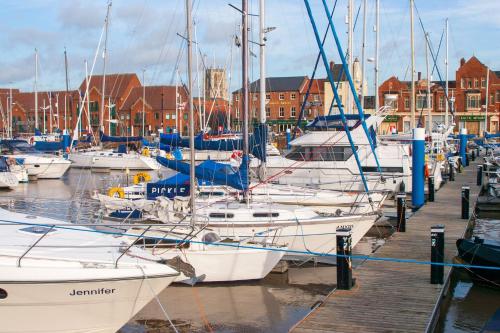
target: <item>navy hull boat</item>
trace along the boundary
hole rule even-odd
[[[463,261],[471,265],[494,267],[500,268],[500,243],[483,239],[475,236],[473,239],[459,239],[456,243],[459,254],[458,257]],[[500,270],[496,269],[486,269],[472,268],[470,270],[476,277],[485,282],[490,282],[493,284],[498,286],[500,283]]]

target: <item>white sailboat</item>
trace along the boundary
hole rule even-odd
[[[72,167],[79,168],[91,168],[95,169],[104,168],[114,170],[159,170],[161,166],[159,164],[155,159],[149,156],[141,154],[137,152],[121,152],[113,150],[91,150],[87,151],[79,151],[69,154],[69,159],[73,162]]]
[[[98,234],[93,230],[56,220],[6,211],[2,209],[0,225],[3,236],[0,240],[0,316],[3,332],[17,333],[82,332],[115,332],[172,282],[180,274],[168,266],[141,259],[139,257],[147,257],[147,253],[135,248],[128,249],[120,240],[108,235]]]

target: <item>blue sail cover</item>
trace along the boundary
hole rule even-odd
[[[0,172],[7,172],[9,171],[9,167],[7,163],[7,158],[3,156],[0,156]]]
[[[240,139],[203,140],[203,134],[199,133],[195,138],[195,150],[206,150],[225,151],[242,150],[244,140]],[[254,134],[249,136],[249,148],[252,155],[261,160],[265,157],[265,150],[267,135],[266,131],[259,129],[259,127],[255,127]],[[160,137],[161,142],[172,146],[173,147],[180,147],[189,148],[189,138],[182,138],[177,134],[161,134]]]
[[[198,180],[211,182],[217,185],[227,185],[239,190],[247,190],[249,186],[248,172],[249,160],[248,156],[243,156],[241,165],[239,169],[236,169],[227,164],[215,162],[211,160],[208,160],[195,167],[195,176]],[[182,162],[175,160],[170,160],[158,156],[157,161],[162,165],[168,168],[175,170],[189,176],[190,164],[188,163]]]
[[[122,137],[120,136],[111,136],[105,135],[101,130],[100,133],[100,141],[103,142],[125,143],[128,142],[140,141],[144,138],[141,136]]]
[[[34,146],[36,150],[44,152],[54,152],[59,151],[63,149],[63,142],[59,141],[50,141],[52,142],[46,141],[35,141],[35,145]]]
[[[177,173],[177,174],[171,177],[157,182],[153,182],[147,183],[146,188],[147,199],[152,200],[159,196],[164,196],[171,199],[177,196],[189,196],[190,192],[189,176],[185,175],[181,173]]]
[[[172,151],[172,147],[170,145],[159,142],[160,143],[150,142],[144,138],[142,141],[142,146],[150,148],[158,148],[167,152],[171,152]]]
[[[500,132],[499,132],[495,134],[487,133],[484,134],[485,139],[498,138],[500,138]]]

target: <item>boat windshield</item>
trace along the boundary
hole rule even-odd
[[[354,154],[350,146],[295,146],[293,150],[286,155],[286,158],[297,161],[346,161]],[[357,145],[355,148],[357,149]]]

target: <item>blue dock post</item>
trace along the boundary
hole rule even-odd
[[[291,138],[291,132],[289,128],[287,128],[286,131],[286,145],[287,149],[291,149],[291,144],[290,146]]]
[[[467,161],[467,129],[465,128],[461,128],[460,130],[459,139],[460,145],[459,155],[461,158],[461,162],[464,167],[468,166]]]
[[[424,177],[425,159],[425,128],[413,128],[413,139],[412,146],[413,150],[412,161],[412,200],[413,210],[417,210],[424,205],[424,195],[425,181]]]
[[[69,153],[69,150],[71,146],[71,137],[67,131],[68,130],[64,130],[62,137],[62,142],[63,154],[66,155]]]

